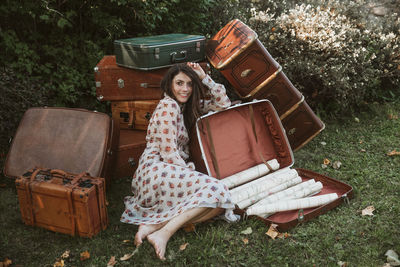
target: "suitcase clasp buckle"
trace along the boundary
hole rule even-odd
[[[348,206],[350,203],[349,199],[347,195],[347,194],[343,194],[342,196],[343,202],[345,202]]]
[[[304,210],[302,209],[301,208],[298,212],[298,220],[299,222],[303,222],[304,220]]]
[[[124,80],[120,78],[119,80],[118,78],[118,86],[119,88],[123,88],[124,86]]]

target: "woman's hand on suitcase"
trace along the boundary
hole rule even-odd
[[[206,77],[206,73],[204,71],[198,63],[191,62],[187,62],[187,65],[193,69],[199,77],[201,81],[202,80]]]

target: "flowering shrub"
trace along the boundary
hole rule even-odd
[[[344,1],[337,0],[324,2],[324,7],[319,5],[320,1],[298,4],[287,1],[278,2],[272,1],[253,1],[252,17],[247,24],[258,33],[260,40],[271,54],[282,66],[285,73],[294,84],[306,97],[308,103],[332,114],[344,113],[357,107],[366,102],[393,98],[399,95],[400,83],[400,19],[397,14],[387,15],[386,20],[387,27],[383,28],[380,23],[372,25],[366,23],[366,18],[362,17],[362,8],[366,6],[366,1],[350,1],[347,6]],[[286,5],[290,8],[283,9]]]

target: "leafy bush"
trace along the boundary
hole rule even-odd
[[[291,1],[254,1],[253,15],[247,24],[259,34],[259,38],[272,55],[282,66],[284,71],[294,84],[306,97],[308,104],[335,115],[346,112],[358,107],[363,103],[379,100],[392,99],[399,95],[400,81],[400,46],[400,20],[396,13],[388,14],[385,20],[387,26],[383,28],[381,23],[373,24],[366,24],[366,18],[361,11],[365,9],[366,1],[347,1],[334,0],[330,1],[303,1],[302,5]]]

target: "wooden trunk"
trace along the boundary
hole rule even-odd
[[[136,130],[127,130],[122,129],[120,132],[120,138],[115,171],[115,178],[131,178],[136,170],[138,166],[139,159],[144,150],[146,146],[146,131]]]

